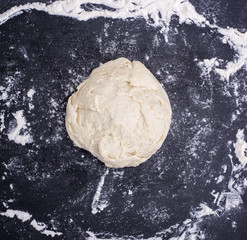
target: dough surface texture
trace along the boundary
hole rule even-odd
[[[127,58],[120,58],[108,62],[93,70],[88,79],[83,82],[77,87],[77,91],[68,100],[66,112],[66,128],[70,137],[77,146],[90,152],[107,166],[117,168],[136,166],[144,162],[148,159],[160,148],[168,133],[171,121],[172,112],[168,96],[158,81],[146,67],[141,62],[137,61],[130,62]]]

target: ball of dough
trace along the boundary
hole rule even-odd
[[[168,96],[158,81],[146,67],[141,62],[137,61],[130,62],[127,58],[120,58],[108,62],[93,70],[88,79],[83,82],[78,86],[77,91],[69,98],[66,111],[66,128],[70,137],[77,146],[87,150],[109,167],[118,168],[136,166],[144,162],[152,156],[161,146],[168,133],[171,121],[171,116],[172,112]]]

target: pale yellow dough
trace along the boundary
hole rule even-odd
[[[108,62],[93,70],[88,79],[79,85],[76,92],[69,98],[66,111],[66,128],[70,137],[77,146],[89,151],[107,166],[117,168],[137,166],[151,157],[161,146],[168,133],[171,121],[172,112],[168,96],[158,81],[146,67],[141,62],[137,61],[130,62],[127,58],[120,58]]]

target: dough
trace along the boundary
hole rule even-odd
[[[127,58],[120,58],[108,62],[93,70],[88,79],[83,82],[78,86],[77,91],[68,100],[66,112],[66,128],[70,137],[77,146],[89,151],[107,166],[117,168],[137,166],[151,157],[161,146],[168,133],[171,121],[171,116],[172,112],[168,96],[158,81],[146,67],[141,62],[137,61],[130,62]]]

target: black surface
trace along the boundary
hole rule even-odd
[[[236,142],[236,131],[246,127],[246,102],[242,102],[243,111],[236,121],[231,122],[232,112],[236,107],[234,98],[225,94],[225,85],[218,75],[212,73],[210,79],[201,75],[201,71],[195,63],[196,58],[200,61],[206,58],[218,57],[226,62],[232,60],[234,52],[228,45],[222,43],[218,34],[209,28],[199,28],[194,25],[179,25],[177,17],[172,18],[168,44],[158,30],[150,26],[142,19],[115,20],[100,18],[83,22],[68,18],[49,15],[43,12],[31,11],[9,20],[0,27],[0,85],[7,86],[6,77],[13,76],[14,85],[9,95],[16,97],[8,108],[2,100],[0,109],[5,111],[6,127],[1,135],[1,177],[6,171],[6,179],[0,182],[1,200],[15,199],[14,203],[9,203],[10,208],[26,211],[32,214],[33,218],[45,223],[52,229],[51,221],[64,234],[56,239],[82,239],[87,236],[86,231],[112,233],[114,237],[125,235],[151,237],[156,233],[190,217],[190,211],[204,201],[213,209],[217,209],[212,202],[211,189],[226,190],[231,170],[231,165],[228,157],[229,151],[233,151],[233,144],[229,147],[226,143],[230,141]],[[103,189],[110,204],[102,212],[95,215],[91,213],[92,200],[101,177],[107,168],[89,153],[74,146],[68,137],[64,126],[65,108],[67,100],[78,84],[89,75],[91,71],[101,63],[122,56],[143,62],[164,86],[169,96],[173,111],[173,119],[170,132],[162,148],[150,160],[136,168],[125,168],[122,176],[120,170],[109,169]],[[218,217],[210,217],[201,224],[207,239],[242,240],[247,239],[246,193],[243,197],[244,205],[239,209],[228,212]],[[227,7],[221,7],[225,1],[210,1],[206,4],[201,1],[191,1],[199,12],[203,12],[208,17],[215,17],[221,26],[229,25],[243,29],[246,25],[244,10],[247,6],[242,0],[241,5],[229,0]],[[50,239],[32,228],[28,222],[23,223],[17,219],[0,217],[1,239]],[[32,132],[34,142],[24,146],[8,140],[7,134],[14,112],[24,108],[24,114]],[[245,70],[241,70],[233,77],[239,81],[242,96],[246,95],[246,84],[247,74]],[[30,88],[34,88],[36,92],[33,98],[34,109],[30,110],[28,106],[29,99],[24,97]],[[9,1],[0,8],[3,13],[14,3]],[[218,185],[215,180],[221,173],[226,179]],[[235,6],[237,13],[227,11],[231,4]],[[208,4],[215,9],[214,14],[207,10]],[[222,173],[222,164],[228,165],[227,171]],[[158,39],[159,45],[153,45],[154,35]],[[237,229],[231,227],[231,221],[237,222]],[[58,104],[54,108],[51,104],[52,99]],[[227,89],[232,92],[234,87],[230,85]],[[128,195],[129,190],[133,191],[133,196]],[[23,56],[24,48],[28,59]],[[10,189],[9,184],[13,184],[14,190]],[[6,211],[2,204],[0,211]],[[172,31],[177,26],[178,32]],[[163,238],[168,239],[173,233]],[[104,32],[107,26],[108,35]]]

